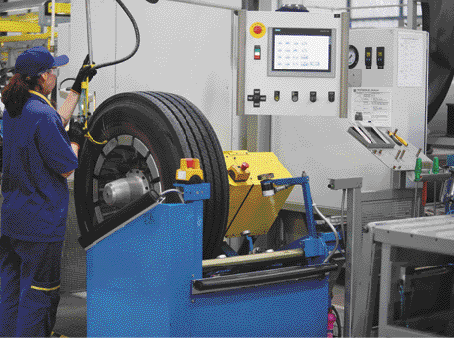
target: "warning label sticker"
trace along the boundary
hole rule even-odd
[[[350,118],[354,121],[360,121],[366,123],[371,122],[378,127],[391,127],[391,90],[380,88],[351,88],[350,113]]]

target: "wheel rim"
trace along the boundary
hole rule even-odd
[[[160,180],[159,171],[156,162],[147,146],[138,138],[131,135],[123,134],[122,135],[109,139],[107,143],[103,148],[96,161],[92,186],[93,192],[93,202],[95,205],[95,216],[92,224],[96,225],[107,219],[111,214],[116,212],[122,207],[111,206],[106,202],[103,196],[104,190],[107,184],[122,178],[126,178],[134,169],[142,173],[147,186],[146,191],[150,187],[160,194],[162,191],[162,184]],[[130,163],[129,167],[125,167],[125,159]],[[130,202],[138,198],[133,198]]]

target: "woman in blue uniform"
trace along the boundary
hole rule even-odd
[[[97,71],[89,67],[82,67],[78,74],[71,91],[64,103],[57,112],[47,97],[56,85],[56,76],[57,68],[70,62],[66,54],[54,58],[45,47],[34,47],[22,53],[16,60],[14,76],[2,92],[2,101],[5,105],[3,120],[4,127],[2,192],[4,199],[1,211],[0,264],[0,336],[39,337],[50,336],[56,320],[57,307],[59,302],[60,272],[62,249],[64,239],[69,200],[69,194],[66,178],[77,168],[78,162],[77,157],[79,146],[84,138],[82,124],[71,121],[68,134],[64,128],[69,122],[81,94],[81,82],[87,78],[91,79]]]

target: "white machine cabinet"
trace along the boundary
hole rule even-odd
[[[398,135],[405,139],[418,148],[426,149],[426,127],[428,60],[428,32],[394,28],[392,29],[353,29],[350,33],[349,66],[349,118],[353,120],[361,118],[363,123],[372,122],[375,126],[394,131],[398,129]]]
[[[272,116],[271,141],[271,149],[292,175],[300,175],[303,169],[311,178],[311,190],[315,201],[320,205],[339,209],[341,202],[341,193],[332,191],[326,187],[330,178],[363,177],[363,191],[379,191],[393,189],[395,185],[393,171],[414,170],[417,155],[425,162],[430,161],[425,155],[426,133],[428,38],[427,32],[398,29],[352,29],[349,34],[350,54],[347,62],[348,72],[348,118],[330,117],[320,109],[320,114],[316,116]],[[361,124],[367,126],[370,121],[385,133],[398,129],[397,135],[412,145],[407,147],[396,145],[392,148],[369,147],[347,132],[361,115]],[[292,204],[302,204],[302,195],[295,189],[287,201]],[[407,181],[407,187],[411,187],[411,182]],[[323,109],[329,109],[327,104]]]

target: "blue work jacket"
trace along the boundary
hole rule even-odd
[[[69,137],[63,126],[61,118],[46,97],[37,92],[31,91],[31,97],[25,105],[20,115],[13,119],[5,109],[3,117],[3,162],[2,191],[4,199],[1,211],[1,234],[24,241],[41,242],[55,242],[64,240],[69,201],[69,193],[66,179],[60,175],[76,169],[78,164],[77,158],[71,147]]]

